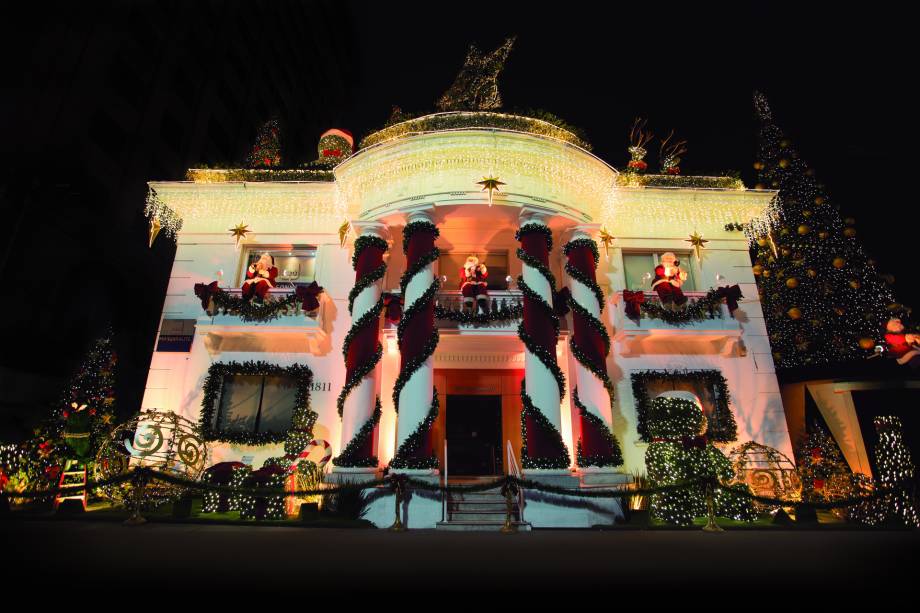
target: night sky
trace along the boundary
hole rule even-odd
[[[867,251],[879,260],[881,270],[895,273],[899,300],[920,305],[901,240],[892,230],[910,223],[901,212],[914,203],[904,181],[913,174],[913,96],[909,95],[913,34],[907,31],[909,22],[894,15],[842,9],[810,14],[794,4],[752,8],[671,9],[656,3],[576,4],[418,3],[324,3],[329,20],[321,25],[336,39],[336,47],[317,54],[314,41],[304,41],[304,57],[319,63],[310,80],[309,104],[321,104],[298,139],[300,151],[310,151],[324,128],[348,128],[359,138],[386,122],[393,104],[408,112],[427,111],[454,79],[471,41],[490,51],[511,34],[518,39],[499,82],[506,108],[542,108],[583,129],[598,155],[616,167],[625,166],[627,134],[635,116],[647,117],[650,128],[663,137],[671,128],[690,145],[681,167],[686,175],[737,171],[753,186],[757,131],[750,98],[755,87],[768,94],[775,117],[846,215],[853,215]],[[104,322],[87,314],[115,312],[117,343],[132,359],[134,402],[138,402],[160,308],[152,297],[130,318],[121,311],[132,291],[145,287],[161,299],[173,254],[162,248],[148,255],[142,210],[143,179],[137,180],[140,199],[116,203],[111,213],[123,225],[104,231],[120,234],[119,253],[106,252],[107,259],[124,256],[133,268],[127,285],[88,291],[78,268],[66,282],[81,290],[76,296],[84,308],[72,308],[65,303],[17,309],[5,304],[1,332],[25,352],[4,351],[2,367],[60,377],[78,356],[80,347]],[[0,110],[41,106],[43,91],[25,87],[31,68],[22,61],[52,39],[45,31],[44,5],[38,3],[28,19],[5,15],[0,48],[6,82],[0,86]],[[22,226],[10,222],[17,207],[31,206],[18,196],[4,199],[4,275],[12,283],[23,262],[35,260],[43,248],[40,224],[49,219],[74,219],[84,223],[95,211],[49,207],[42,222],[28,216]],[[33,153],[28,141],[40,126],[17,125],[12,112],[0,124],[10,137],[2,141],[3,181],[12,181],[21,169],[59,168],[74,154],[65,143]],[[183,167],[205,161],[189,159],[169,170],[150,171],[149,179],[181,179]],[[200,78],[207,78],[208,57],[188,57]],[[325,96],[324,73],[338,94]],[[103,15],[109,3],[84,5]],[[4,300],[21,300],[12,284]],[[115,20],[104,25],[115,29],[132,26]],[[163,2],[181,16],[181,3]]]

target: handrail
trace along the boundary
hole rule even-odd
[[[506,446],[508,461],[508,470],[510,475],[519,480],[521,479],[521,472],[518,466],[515,458],[510,440],[506,440],[507,445]],[[519,516],[519,521],[524,522],[524,511],[525,501],[523,492],[523,488],[518,487],[518,494]]]
[[[447,443],[447,439],[445,435],[444,444],[444,459],[443,482],[445,489],[448,485],[448,466]],[[448,495],[446,491],[442,491],[442,522],[447,521],[447,497]]]

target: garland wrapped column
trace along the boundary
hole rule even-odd
[[[355,240],[352,260],[356,281],[348,296],[352,325],[344,341],[343,352],[346,368],[346,382],[337,400],[337,408],[342,421],[342,454],[333,460],[336,467],[376,467],[378,463],[374,450],[374,431],[380,416],[379,400],[376,395],[377,385],[377,367],[383,351],[380,339],[380,316],[383,306],[381,284],[386,272],[386,266],[383,257],[388,248],[389,233],[385,225],[377,222],[353,223],[362,235]]]
[[[439,338],[434,322],[434,299],[440,285],[433,273],[433,265],[439,257],[439,251],[433,244],[440,233],[425,211],[417,211],[410,214],[404,231],[403,248],[406,258],[406,270],[400,283],[405,307],[397,329],[398,343],[401,355],[399,376],[394,384],[393,399],[398,414],[396,452],[389,466],[396,469],[435,469],[438,464],[431,445],[430,431],[438,412],[437,393],[433,386],[433,354]]]
[[[594,226],[577,226],[573,231],[570,239],[562,249],[567,259],[565,270],[570,292],[568,300],[572,315],[571,351],[576,360],[575,371],[576,388],[573,392],[574,402],[579,411],[581,434],[577,443],[577,464],[581,467],[611,467],[620,465],[623,461],[619,445],[612,431],[612,416],[613,385],[607,372],[606,359],[610,350],[610,338],[600,318],[604,303],[603,293],[596,281],[596,270],[599,260],[599,250],[589,233],[598,229]]]
[[[525,378],[522,384],[522,464],[524,469],[568,469],[571,463],[569,454],[560,434],[561,421],[560,404],[564,394],[565,380],[556,360],[556,348],[559,331],[559,321],[553,309],[555,290],[555,279],[548,266],[549,254],[552,248],[552,234],[542,217],[531,215],[523,218],[521,226],[515,237],[522,243],[516,254],[522,263],[522,276],[518,278],[518,285],[522,292],[524,305],[523,320],[518,329],[518,334],[525,347]]]

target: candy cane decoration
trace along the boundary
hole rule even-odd
[[[301,453],[294,456],[292,464],[288,468],[289,473],[295,473],[298,463],[302,460],[307,458],[312,452],[314,447],[322,447],[324,452],[323,456],[316,464],[322,470],[331,459],[332,455],[332,449],[330,444],[324,440],[312,439]]]

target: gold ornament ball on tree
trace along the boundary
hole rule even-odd
[[[789,160],[784,158],[779,161],[779,167],[784,169],[788,167],[790,164]]]
[[[752,267],[752,271],[755,276],[758,276],[762,274],[764,270],[763,268],[760,264],[756,264]]]
[[[814,203],[819,206],[825,203],[825,198],[822,196],[818,196],[814,199]]]
[[[855,228],[850,227],[846,227],[843,231],[844,236],[848,238],[852,238],[856,236],[857,232]]]
[[[768,269],[764,269],[762,272],[762,276],[766,278],[770,277],[771,275],[771,271]]]
[[[803,224],[798,226],[797,230],[798,234],[803,236],[809,233],[811,228],[807,225]]]
[[[781,148],[788,148],[790,145],[790,141],[787,139],[782,139],[779,144]]]
[[[813,214],[811,210],[806,210],[808,209],[804,210],[803,209],[802,213],[805,218],[810,218],[812,214]]]
[[[794,277],[789,277],[791,278],[787,279],[785,283],[788,288],[792,289],[796,288],[799,284],[798,278]]]
[[[809,269],[805,272],[809,278],[816,278],[817,276],[817,271],[814,269]]]
[[[781,253],[783,257],[788,257],[793,252],[788,247],[784,247],[781,249]]]
[[[755,161],[753,165],[754,169],[760,171],[758,170],[763,170],[765,166],[763,162],[759,161]]]
[[[757,242],[758,246],[762,247],[766,247],[768,243],[767,239],[763,237],[757,239]]]
[[[849,281],[849,286],[853,289],[857,289],[861,286],[860,282],[856,279],[853,279]]]
[[[843,316],[845,314],[845,310],[841,307],[840,308],[839,306],[834,308],[834,312],[839,316]]]
[[[825,240],[829,235],[827,231],[820,231],[818,234],[819,239],[824,240]]]
[[[801,310],[797,307],[792,307],[787,312],[788,317],[793,320],[798,320],[802,315]]]
[[[875,344],[875,339],[868,337],[861,337],[858,342],[860,348],[865,350],[869,350],[874,348]]]
[[[842,257],[837,257],[832,260],[832,266],[837,269],[841,269],[845,266],[846,262],[846,260]]]

